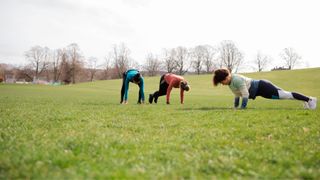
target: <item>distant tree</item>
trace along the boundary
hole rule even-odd
[[[230,70],[233,71],[237,71],[238,67],[242,64],[243,60],[243,55],[232,41],[226,40],[221,42],[219,50],[220,56],[220,61],[221,59],[220,66],[222,67],[226,67]]]
[[[105,61],[103,65],[102,64],[103,70],[103,79],[105,79],[105,80],[110,78],[111,76],[111,69],[112,71],[111,62],[111,58],[109,55],[105,57]]]
[[[50,62],[52,58],[52,52],[48,47],[44,47],[44,51],[43,58],[45,63],[46,61],[46,67],[43,71],[43,75],[46,76],[46,79],[48,83],[50,80],[50,69],[49,71]]]
[[[280,52],[280,55],[285,62],[285,64],[288,68],[289,70],[293,69],[296,64],[299,63],[300,58],[301,60],[301,56],[299,56],[297,52],[292,48],[285,48],[281,54]]]
[[[129,58],[129,62],[128,67],[130,67],[130,69],[135,69],[139,70],[143,67],[139,64],[140,63],[131,58]],[[142,73],[144,72],[139,72]]]
[[[191,50],[190,55],[191,53],[191,65],[198,75],[199,75],[204,67],[205,72],[207,73],[211,73],[215,65],[214,58],[216,51],[212,46],[208,45],[199,45],[192,49]]]
[[[263,54],[259,51],[256,55],[256,57],[253,62],[257,67],[258,68],[258,72],[260,72],[267,67],[268,63],[269,65],[271,61],[271,57]]]
[[[88,63],[87,61],[89,70],[90,81],[92,82],[97,71],[98,65],[97,67],[97,63],[98,59],[95,57],[89,57],[88,59]]]
[[[129,67],[130,65],[130,53],[131,53],[128,47],[123,43],[118,46],[116,45],[113,46],[113,50],[111,52],[110,57],[112,58],[114,67],[117,74],[117,77],[120,78],[122,77],[122,73],[126,71]]]
[[[76,78],[77,74],[81,71],[83,64],[83,62],[81,52],[79,46],[75,43],[71,43],[67,48],[67,49],[69,60],[70,64],[69,62],[71,77],[71,81],[74,85],[76,82]]]
[[[26,58],[30,63],[30,67],[34,70],[34,74],[33,76],[34,80],[38,80],[39,76],[48,66],[48,55],[49,49],[47,48],[43,48],[40,46],[34,46],[29,50],[25,52],[25,56]]]
[[[16,74],[16,78],[18,79],[22,79],[28,82],[32,82],[34,79],[34,75],[33,77],[34,71],[34,70],[31,64],[21,67],[17,68]]]
[[[72,73],[71,64],[68,60],[68,54],[66,50],[63,50],[63,53],[62,53],[60,66],[61,74],[60,78],[63,83],[67,84],[71,83],[72,76],[71,71]]]
[[[160,60],[155,56],[151,53],[149,53],[146,58],[146,60],[144,68],[147,72],[149,76],[154,76],[159,72],[161,64]]]
[[[171,73],[177,68],[176,65],[175,61],[176,53],[175,49],[163,49],[164,69],[169,73]]]
[[[198,75],[201,73],[204,62],[205,56],[205,51],[206,51],[204,46],[199,45],[199,46],[194,47],[196,48],[191,49],[191,59],[192,57],[191,64],[192,66],[195,70]]]
[[[65,53],[65,51],[61,49],[57,49],[53,51],[51,66],[52,71],[53,75],[53,82],[58,82],[60,78],[62,72],[61,71],[61,65],[62,59]]]
[[[4,81],[5,79],[5,78],[6,64],[0,64],[0,83]]]
[[[180,75],[184,75],[188,70],[189,69],[185,66],[188,66],[189,54],[189,52],[187,48],[183,47],[180,46],[175,49],[176,53],[176,56],[175,61],[177,73]]]
[[[204,46],[204,57],[203,62],[205,67],[206,73],[211,73],[215,65],[214,63],[214,59],[216,52],[216,51],[212,46],[208,45],[204,45],[203,48]]]

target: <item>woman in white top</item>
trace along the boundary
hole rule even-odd
[[[233,74],[227,69],[221,68],[223,69],[218,69],[214,71],[213,83],[216,87],[219,84],[228,85],[229,87],[235,95],[234,106],[237,109],[239,105],[240,97],[242,98],[242,102],[241,107],[243,110],[247,105],[248,99],[255,99],[257,95],[265,98],[272,99],[292,99],[297,100],[304,101],[305,108],[312,109],[316,109],[317,101],[316,97],[308,97],[302,94],[295,92],[289,92],[282,89],[276,86],[269,81],[265,80],[256,80],[237,74]]]

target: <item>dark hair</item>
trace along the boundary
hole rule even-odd
[[[215,86],[216,86],[224,80],[226,79],[226,78],[230,73],[231,72],[227,69],[221,68],[223,69],[218,69],[214,71],[213,81],[214,85]]]
[[[190,88],[187,82],[186,81],[182,81],[180,85],[181,89],[186,90],[184,91],[189,91]]]
[[[141,73],[137,73],[133,78],[133,81],[136,82],[140,82],[141,75],[139,74]]]

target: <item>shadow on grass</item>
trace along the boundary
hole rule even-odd
[[[233,108],[227,107],[199,107],[197,108],[181,108],[181,109],[179,108],[178,110],[185,110],[189,111],[194,110],[209,111],[214,110],[233,110]]]
[[[118,105],[121,103],[116,103],[102,102],[84,102],[79,105],[88,106],[101,106],[114,105]]]
[[[263,110],[267,111],[282,110],[299,111],[307,111],[307,109],[299,108],[291,108],[287,107],[285,108],[281,107],[283,108],[272,107],[269,107],[265,108],[247,108],[244,110],[257,110],[262,111],[260,110],[265,111]],[[196,108],[182,108],[177,110],[185,110],[190,111],[192,110],[207,111],[222,110],[236,110],[233,108],[227,107],[198,107]],[[242,109],[235,109],[239,111],[242,111]]]
[[[310,111],[308,109],[298,108],[294,108],[284,107],[286,108],[280,107],[268,107],[266,108],[251,108],[254,110],[267,110],[265,111],[270,110],[284,110],[299,111]]]

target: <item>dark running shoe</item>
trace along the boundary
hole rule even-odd
[[[153,95],[151,94],[149,94],[149,103],[152,104],[153,99]]]

